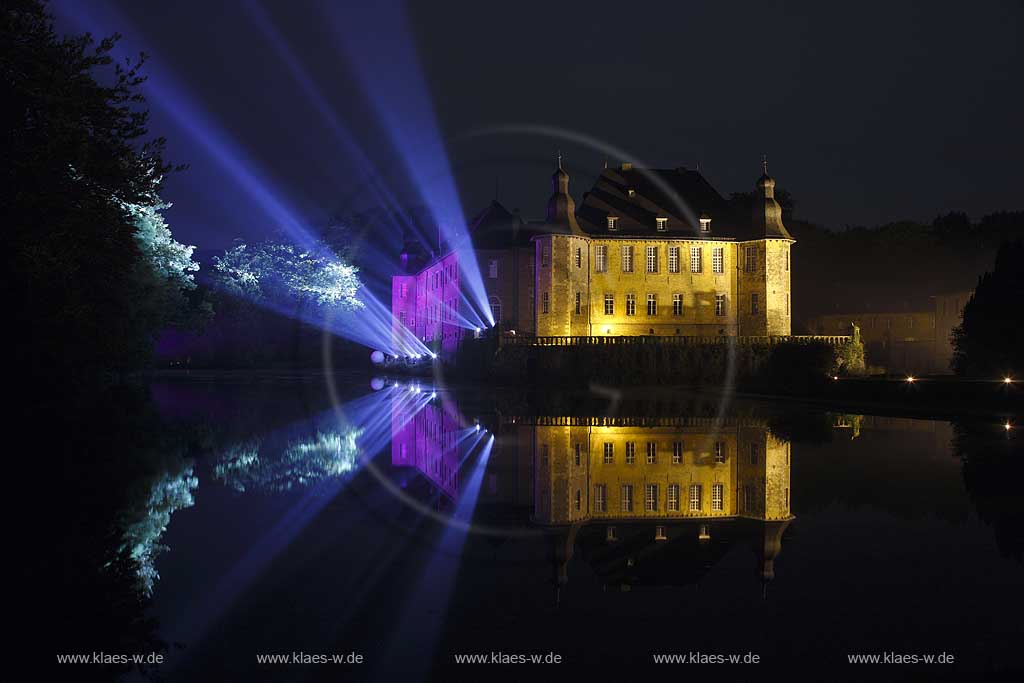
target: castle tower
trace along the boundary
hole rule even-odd
[[[754,336],[787,336],[791,334],[792,303],[791,298],[791,246],[795,241],[783,224],[781,207],[774,196],[776,182],[767,172],[767,158],[763,162],[763,172],[756,182],[756,195],[752,212],[752,238],[739,244],[740,277],[738,294],[740,334]]]
[[[569,192],[569,176],[563,168],[561,154],[558,154],[558,166],[552,177],[552,194],[549,198],[547,203],[546,220],[548,224],[561,226],[574,234],[583,234],[577,223],[575,203]]]

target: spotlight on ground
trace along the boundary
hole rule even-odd
[[[914,383],[916,380],[916,378],[912,376],[907,376],[905,380],[908,383]]]

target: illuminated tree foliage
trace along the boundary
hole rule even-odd
[[[174,463],[174,468],[162,471],[136,487],[136,493],[128,509],[122,513],[123,536],[124,540],[120,549],[130,557],[137,573],[139,589],[144,595],[149,596],[159,575],[155,567],[155,558],[167,548],[159,542],[175,511],[194,505],[193,491],[198,487],[198,478],[194,475],[193,466],[188,461],[180,460]]]
[[[363,305],[356,297],[361,284],[357,275],[358,269],[333,256],[328,249],[301,250],[289,244],[268,242],[251,247],[241,243],[225,252],[223,256],[214,258],[215,279],[219,287],[228,293],[258,302],[280,305],[289,305],[310,303],[317,307],[326,307],[341,310],[361,309]]]
[[[354,471],[357,464],[359,451],[357,441],[362,429],[350,429],[343,431],[318,432],[314,437],[289,442],[277,452],[256,441],[234,445],[223,452],[214,468],[214,476],[226,486],[240,492],[256,490],[279,492],[308,486],[324,479],[344,476]]]
[[[0,143],[2,198],[0,206],[9,294],[17,304],[8,311],[15,366],[53,377],[93,378],[107,371],[135,369],[147,362],[158,330],[185,317],[175,306],[186,305],[187,274],[194,270],[189,249],[175,242],[158,212],[162,207],[158,194],[163,176],[172,168],[163,161],[163,139],[147,140],[148,111],[140,91],[144,57],[125,65],[115,63],[110,55],[118,36],[96,41],[89,35],[57,38],[50,15],[38,0],[10,0],[0,10],[0,77],[3,89]]]

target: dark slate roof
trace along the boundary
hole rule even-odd
[[[526,222],[516,213],[510,212],[495,199],[469,222],[469,232],[472,237],[474,247],[478,249],[499,249],[529,246],[532,238],[539,235],[554,234],[569,234],[569,229],[565,226],[539,221]]]
[[[577,211],[577,218],[583,231],[592,235],[673,237],[708,237],[709,233],[701,233],[698,219],[703,215],[712,219],[710,236],[720,238],[753,239],[764,236],[754,234],[750,214],[738,212],[698,171],[683,168],[669,169],[639,169],[626,167],[604,169],[590,192],[586,193]],[[618,216],[618,230],[610,233],[607,229],[608,215]],[[658,231],[655,220],[660,216],[668,219],[666,231]],[[636,191],[633,197],[629,196],[629,189]]]

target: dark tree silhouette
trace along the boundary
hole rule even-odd
[[[1004,242],[997,252],[995,268],[981,277],[973,295],[964,308],[963,321],[953,334],[954,353],[953,368],[957,374],[990,378],[1011,375],[1021,376],[1024,371],[1024,324],[1020,316],[1019,306],[1024,296],[1024,241]]]
[[[2,164],[0,211],[5,269],[14,306],[7,323],[15,349],[8,362],[39,377],[93,378],[106,372],[135,369],[147,361],[158,329],[166,323],[165,296],[136,240],[136,228],[129,206],[155,206],[162,177],[170,168],[162,159],[163,139],[146,140],[148,113],[140,91],[143,56],[133,63],[115,64],[110,55],[118,36],[95,42],[90,35],[58,38],[45,6],[36,0],[10,0],[0,10],[0,78],[2,82],[0,144]]]

